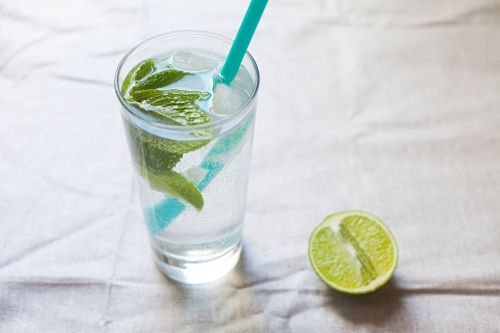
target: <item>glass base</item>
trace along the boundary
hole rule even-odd
[[[170,258],[153,248],[154,258],[157,266],[163,274],[172,279],[185,284],[199,284],[211,282],[223,277],[231,271],[237,263],[240,257],[242,246],[241,242],[230,251],[217,259],[208,262],[192,263],[181,262]]]

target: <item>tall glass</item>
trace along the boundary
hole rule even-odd
[[[242,246],[241,242],[255,118],[259,77],[257,65],[249,52],[245,55],[240,71],[246,79],[233,83],[250,85],[248,98],[241,107],[230,115],[203,125],[187,126],[173,126],[156,121],[126,102],[120,93],[122,83],[131,69],[143,60],[164,56],[180,51],[196,52],[224,59],[229,51],[232,41],[222,36],[202,31],[180,31],[160,35],[144,41],[131,50],[120,63],[115,76],[115,90],[121,105],[121,113],[134,168],[142,207],[155,260],[160,270],[170,278],[185,283],[203,283],[213,281],[227,274],[236,264],[240,255]],[[203,147],[184,154],[172,170],[192,179],[193,183],[203,195],[204,205],[200,211],[177,197],[158,190],[154,176],[145,175],[142,168],[169,158],[160,148],[164,145],[189,144]]]

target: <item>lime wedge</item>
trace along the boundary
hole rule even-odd
[[[185,203],[191,205],[200,212],[204,205],[204,199],[199,189],[195,185],[182,175],[172,170],[163,175],[154,175],[150,173],[148,177],[149,182],[152,189],[161,192],[170,194],[170,195],[179,199]]]
[[[312,266],[318,276],[330,287],[341,292],[352,294],[362,294],[372,292],[384,285],[392,276],[397,265],[398,257],[398,250],[396,241],[390,231],[380,219],[368,213],[360,211],[348,211],[327,216],[322,223],[315,228],[309,240],[309,258]]]
[[[157,175],[149,171],[145,168],[138,167],[136,168],[141,175],[148,183],[151,189],[162,193],[167,194],[180,200],[186,204],[193,206],[196,210],[200,211],[204,205],[204,200],[201,192],[195,185],[182,175],[172,170],[167,171],[165,174]]]

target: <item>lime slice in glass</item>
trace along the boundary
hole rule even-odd
[[[184,203],[193,206],[197,211],[201,211],[204,205],[204,199],[199,189],[184,176],[172,170],[170,170],[163,174],[158,175],[151,172],[144,168],[137,167],[137,169],[141,174],[141,175],[148,183],[153,190],[167,194],[180,200]]]
[[[372,292],[384,285],[392,276],[398,263],[398,248],[395,240],[390,231],[380,219],[368,213],[360,211],[348,211],[327,216],[322,223],[315,228],[309,240],[309,258],[313,268],[319,277],[330,287],[341,292],[352,294],[362,294]]]

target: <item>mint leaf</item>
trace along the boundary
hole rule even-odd
[[[131,140],[134,144],[134,148],[142,155],[149,156],[150,154],[165,153],[179,154],[181,155],[198,149],[206,145],[211,140],[207,139],[193,140],[188,141],[170,140],[158,137],[143,130],[129,125],[129,131]],[[167,167],[171,165],[170,160],[164,164]]]
[[[123,97],[127,99],[126,94],[128,90],[132,83],[135,83],[136,80],[140,80],[146,76],[154,71],[155,67],[155,62],[152,60],[145,60],[137,65],[128,73],[123,82],[120,92]]]
[[[135,78],[136,81],[141,80],[148,75],[152,73],[155,69],[155,62],[151,60],[146,60],[145,62],[141,63],[141,65],[137,71]]]
[[[168,124],[190,126],[204,124],[210,122],[210,118],[202,109],[197,106],[195,102],[204,100],[210,96],[209,93],[196,91],[170,90],[164,91],[149,89],[140,91],[132,90],[130,96],[135,102],[129,101],[144,111],[148,112],[154,117],[159,120],[163,120]]]
[[[140,90],[151,89],[155,89],[167,86],[181,79],[187,75],[191,75],[192,74],[173,69],[166,69],[168,70],[161,71],[153,74],[147,77],[142,81],[137,83],[132,89],[137,91]]]
[[[162,106],[166,107],[173,106],[178,106],[180,107],[195,103],[196,101],[200,101],[205,100],[211,95],[207,92],[193,91],[188,91],[175,89],[163,91],[153,89],[139,90],[135,90],[131,92],[132,99],[138,102],[146,103],[155,106]]]
[[[167,140],[157,137],[146,132],[131,125],[128,125],[128,131],[129,143],[134,161],[136,165],[140,165],[146,168],[151,172],[155,174],[160,174],[165,173],[172,169],[180,160],[182,158],[183,152],[176,152],[169,149]]]

